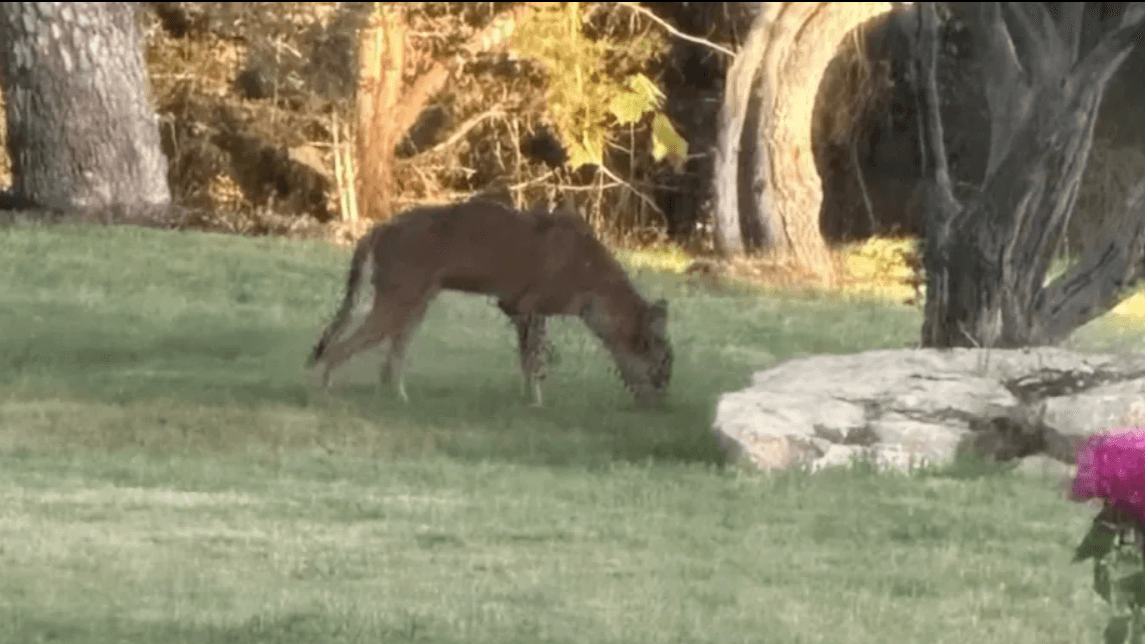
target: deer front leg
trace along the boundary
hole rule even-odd
[[[526,395],[531,392],[533,399],[533,406],[538,407],[543,405],[542,383],[548,377],[549,359],[549,349],[546,337],[547,317],[537,314],[518,316],[515,320],[518,332],[520,363],[526,389]]]
[[[538,314],[522,313],[514,306],[503,301],[498,303],[499,308],[512,320],[518,335],[519,360],[522,377],[522,395],[527,396],[532,395],[533,406],[539,407],[543,404],[542,383],[548,376],[548,346],[546,338],[546,317]]]

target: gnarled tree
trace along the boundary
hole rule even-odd
[[[135,3],[44,3],[0,2],[0,79],[4,84],[8,131],[8,146],[14,173],[13,200],[17,203],[63,210],[92,210],[115,206],[146,214],[156,208],[165,210],[170,201],[166,159],[161,152],[156,116],[149,103],[138,31],[134,23]]]
[[[1043,3],[982,3],[978,23],[971,26],[979,55],[986,57],[981,72],[991,121],[989,154],[985,178],[965,200],[956,199],[946,159],[936,77],[937,17],[934,3],[921,3],[917,56],[920,114],[925,123],[923,139],[927,159],[924,264],[928,281],[922,340],[923,346],[944,347],[963,346],[1014,347],[1057,343],[1079,326],[1108,310],[1137,274],[1145,244],[1145,181],[1128,192],[1125,216],[1111,218],[1102,241],[1053,283],[1045,284],[1049,263],[1072,215],[1092,142],[1094,125],[1108,82],[1133,47],[1132,40],[1145,20],[1145,5],[1131,2],[1111,28],[1106,30],[1094,3],[1061,3],[1056,19]]]
[[[717,242],[726,255],[762,250],[789,259],[824,278],[831,278],[832,266],[819,226],[822,187],[812,154],[812,113],[822,77],[845,35],[869,19],[890,10],[890,3],[833,3],[769,2],[762,4],[745,43],[729,69],[720,121],[715,177]]]

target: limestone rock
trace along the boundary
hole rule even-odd
[[[1044,454],[1034,454],[1021,459],[1015,469],[1022,474],[1038,478],[1050,483],[1061,485],[1063,492],[1068,491],[1068,485],[1074,475],[1076,468]]]
[[[1089,434],[1116,426],[1145,424],[1145,358],[1138,356],[1084,355],[1057,348],[1045,347],[1015,350],[959,349],[880,350],[851,355],[825,355],[795,359],[753,375],[750,387],[721,396],[712,428],[722,446],[734,459],[770,470],[805,465],[813,469],[850,463],[856,458],[870,459],[881,467],[908,469],[924,464],[946,464],[961,450],[970,450],[992,459],[1006,460],[1044,453],[1060,462],[1071,462],[1077,442]]]

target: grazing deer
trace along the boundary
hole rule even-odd
[[[521,372],[537,406],[542,403],[541,384],[547,374],[546,316],[577,315],[600,338],[615,360],[624,383],[642,405],[660,403],[670,380],[673,356],[666,332],[667,301],[661,300],[649,305],[636,290],[621,266],[580,217],[546,211],[523,213],[493,202],[471,201],[452,205],[415,208],[370,231],[356,246],[350,268],[344,301],[312,352],[308,365],[324,360],[323,387],[328,387],[332,371],[355,354],[387,339],[391,341],[382,377],[395,383],[399,398],[408,402],[403,376],[406,349],[431,300],[443,289],[492,296],[517,327]],[[373,303],[364,323],[346,339],[335,342],[348,325],[359,288],[371,281],[374,291]]]

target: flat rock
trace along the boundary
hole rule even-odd
[[[960,450],[971,449],[988,458],[1009,459],[1047,452],[1061,461],[1071,460],[1075,441],[1113,426],[1145,424],[1145,359],[1139,356],[1083,355],[1055,347],[1011,350],[961,349],[880,350],[848,355],[822,355],[791,360],[753,375],[748,388],[721,396],[712,428],[720,443],[732,458],[767,470],[807,465],[814,469],[849,464],[857,458],[870,459],[881,467],[908,469],[925,464],[948,464]]]

